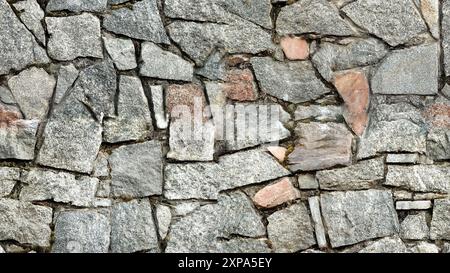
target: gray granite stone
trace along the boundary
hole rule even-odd
[[[73,12],[80,12],[84,11],[91,12],[102,12],[106,10],[107,6],[107,0],[50,0],[46,7],[46,12],[59,11],[63,11],[65,10]]]
[[[408,253],[408,249],[401,239],[397,236],[393,236],[395,237],[389,237],[378,240],[370,244],[359,252],[360,253]]]
[[[45,15],[44,11],[41,8],[39,4],[36,0],[23,0],[25,1],[20,1],[13,4],[14,8],[20,13],[20,19],[25,25],[34,35],[38,41],[42,44],[46,45],[46,40],[45,31],[43,26],[41,22]]]
[[[132,40],[130,39],[117,38],[110,35],[103,34],[103,39],[105,47],[118,70],[129,70],[133,69],[137,67],[135,52],[135,48]]]
[[[433,240],[450,240],[450,201],[447,199],[440,200],[435,200],[430,230],[430,238]]]
[[[59,104],[63,99],[66,96],[67,92],[72,86],[78,77],[79,73],[78,69],[72,64],[67,64],[69,65],[64,65],[59,68],[58,74],[57,83],[54,96],[54,103]]]
[[[4,167],[0,167],[0,198],[10,195],[14,188],[16,184],[20,179],[21,173],[20,169],[16,168]]]
[[[449,193],[450,185],[450,167],[427,165],[418,165],[414,166],[389,166],[386,178],[385,185],[399,187],[411,190],[411,191],[422,192]]]
[[[426,213],[422,212],[418,214],[411,214],[406,217],[402,222],[400,228],[400,236],[402,239],[413,240],[427,240],[429,237],[429,228],[427,224],[426,217]]]

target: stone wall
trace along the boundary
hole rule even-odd
[[[450,87],[446,82],[450,73],[450,1],[427,0],[24,0],[0,0],[0,252],[432,252],[450,252],[450,203],[448,196],[450,181]]]

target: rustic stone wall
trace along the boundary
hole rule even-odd
[[[450,0],[60,0],[0,0],[0,252],[432,252],[450,252],[450,85]]]

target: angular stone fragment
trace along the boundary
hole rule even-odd
[[[197,253],[238,252],[242,251],[247,252],[265,252],[269,251],[267,245],[265,249],[260,243],[256,243],[254,238],[257,237],[265,236],[265,228],[260,215],[255,210],[249,198],[243,193],[239,191],[233,193],[225,194],[221,194],[217,204],[208,204],[201,207],[177,221],[172,225],[168,238],[166,252],[171,253]],[[231,239],[230,237],[239,239],[232,239],[231,241],[223,240],[225,238]]]
[[[440,200],[435,200],[430,230],[430,238],[433,240],[450,240],[450,201],[447,199]]]
[[[287,36],[282,38],[280,42],[280,46],[281,46],[287,59],[292,60],[304,60],[308,58],[309,56],[309,45],[307,41],[305,39],[297,37],[291,37]]]
[[[450,1],[442,1],[441,10],[442,8],[442,27],[441,25],[442,33],[442,45],[444,56],[444,65],[446,77],[450,75]]]
[[[434,39],[440,39],[440,13],[439,15],[440,9],[440,5],[439,0],[419,0],[420,4],[420,9],[423,17]]]
[[[270,208],[275,207],[284,203],[295,200],[295,199],[300,198],[300,191],[293,186],[289,178],[284,178],[273,184],[265,187],[256,193],[253,199],[254,202],[257,206],[265,208]]]
[[[93,15],[86,13],[79,15],[64,17],[46,17],[47,30],[50,36],[48,43],[48,50],[49,56],[56,60],[65,61],[73,60],[78,57],[86,57],[103,58],[100,27],[100,22],[98,18]]]
[[[14,8],[20,13],[20,19],[25,25],[34,35],[42,44],[46,45],[46,40],[45,31],[41,22],[45,15],[44,11],[41,8],[39,4],[36,0],[23,0],[25,1],[20,1],[13,4]]]
[[[334,81],[334,85],[345,103],[344,117],[347,123],[358,136],[362,135],[368,123],[368,115],[370,91],[369,83],[363,72],[359,71],[352,71],[348,72],[342,73],[336,75]]]
[[[269,239],[272,243],[275,252],[282,253],[290,253],[309,248],[316,243],[313,232],[314,231],[308,211],[306,207],[303,203],[298,203],[287,208],[276,212],[269,216],[267,219],[269,223],[267,227],[268,235]]]
[[[289,167],[292,171],[296,171],[300,170],[305,171],[324,169],[339,165],[351,165],[352,155],[351,149],[353,136],[344,125],[335,123],[329,123],[325,124],[317,123],[304,123],[297,126],[296,131],[299,137],[295,150],[290,154],[288,159],[289,163]]]
[[[166,114],[164,107],[164,91],[162,86],[151,86],[150,89],[154,114],[156,122],[156,125],[158,129],[166,129],[168,126],[168,114]]]
[[[378,158],[365,161],[361,161],[351,166],[339,169],[318,171],[316,177],[322,190],[360,190],[373,188],[377,183],[379,181],[384,179],[384,158]]]
[[[430,165],[417,165],[415,166],[389,166],[386,178],[385,185],[405,188],[412,191],[423,192],[448,193],[450,189],[450,167]]]
[[[160,238],[164,240],[166,237],[168,233],[172,218],[172,215],[171,210],[169,206],[159,204],[159,205],[156,206],[156,217],[158,225],[158,230]]]
[[[76,177],[72,174],[60,172],[56,172],[38,169],[33,169],[25,173],[22,181],[25,185],[22,187],[19,198],[24,201],[44,201],[51,200],[55,202],[65,203],[77,206],[85,207],[94,206],[97,187],[99,182],[97,178],[83,177]]]
[[[144,197],[152,195],[158,195],[162,193],[162,151],[161,144],[155,140],[142,143],[123,146],[114,150],[109,158],[111,170],[112,184],[112,195],[116,197],[133,198],[140,197]]]
[[[418,154],[388,154],[386,158],[386,163],[396,164],[403,163],[415,164],[419,162],[419,158],[420,159]]]
[[[325,122],[339,121],[343,119],[343,112],[341,107],[337,106],[326,106],[314,105],[304,106],[300,105],[296,107],[295,116],[295,120],[299,121],[306,120],[314,120],[318,121]]]
[[[103,142],[116,143],[120,142],[145,139],[153,129],[152,120],[149,105],[141,82],[138,77],[128,76],[120,76],[119,83],[119,92],[117,104],[117,117],[104,120]]]
[[[257,87],[252,71],[249,69],[230,69],[225,73],[224,78],[225,83],[207,83],[208,89],[214,88],[218,90],[218,92],[223,92],[229,99],[237,101],[254,101],[258,98],[258,94]]]
[[[141,54],[141,58],[143,62],[140,68],[140,74],[143,76],[162,79],[186,81],[188,82],[192,81],[193,75],[193,64],[185,60],[179,56],[173,53],[164,50],[154,44],[149,42],[142,43]]]
[[[20,169],[14,168],[4,167],[0,167],[0,198],[4,197],[8,195],[12,192],[15,185],[20,179],[21,172]]]
[[[157,251],[159,250],[156,227],[153,220],[152,209],[149,201],[144,199],[139,201],[135,200],[125,203],[124,202],[115,204],[112,208],[111,219],[111,251],[115,253],[131,253],[144,250]]]
[[[306,174],[304,175],[300,175],[298,176],[298,180],[299,188],[303,190],[314,190],[319,188],[319,185],[317,180],[315,176],[313,175]]]
[[[2,26],[0,29],[0,75],[8,74],[12,70],[21,70],[30,65],[35,64],[44,64],[50,62],[45,51],[37,42],[34,37],[20,21],[11,8],[6,0],[0,0],[0,22],[2,22]]]
[[[27,202],[24,202],[11,199],[0,199],[0,240],[14,240],[20,243],[43,247],[47,247],[50,246],[50,242],[51,232],[50,225],[52,221],[52,209],[44,206],[37,206]]]
[[[372,34],[383,39],[391,46],[395,46],[406,43],[413,38],[427,31],[427,27],[413,1],[409,0],[388,0],[382,1],[361,0],[350,3],[341,9],[352,21]]]
[[[279,35],[294,34],[305,34],[312,33],[321,35],[348,36],[354,34],[354,32],[348,23],[340,17],[338,9],[331,3],[325,0],[299,0],[293,4],[282,8],[278,16],[276,24],[277,28],[276,29]]]
[[[287,149],[283,147],[275,146],[271,146],[266,149],[280,162],[284,162],[284,161],[286,157]]]
[[[437,245],[426,242],[419,242],[418,244],[411,248],[410,247],[410,252],[413,253],[438,253],[440,252],[440,248]]]
[[[429,228],[426,221],[426,213],[422,212],[418,214],[411,214],[406,217],[401,224],[400,229],[400,236],[402,239],[413,240],[427,240],[429,237]]]
[[[256,54],[265,51],[272,50],[276,47],[272,42],[272,37],[269,33],[257,26],[248,22],[238,21],[232,24],[226,24],[204,23],[180,21],[176,21],[167,26],[171,37],[181,48],[185,52],[186,52],[197,65],[201,66],[208,58],[211,52],[216,48],[225,48],[228,53],[245,53]]]
[[[58,72],[58,78],[54,96],[54,103],[59,104],[65,96],[67,92],[72,86],[75,81],[78,77],[79,73],[78,69],[72,64],[68,64],[70,65],[61,66]]]
[[[108,35],[104,35],[103,39],[106,49],[114,62],[114,63],[118,70],[129,70],[133,69],[137,67],[135,52],[135,48],[132,40],[128,39],[116,38],[112,36]]]
[[[169,199],[188,199],[192,198],[205,199],[216,199],[219,191],[240,187],[246,185],[268,181],[284,176],[288,176],[291,173],[285,169],[271,156],[263,151],[255,150],[250,150],[220,157],[218,163],[201,163],[179,164],[168,164],[165,169],[166,181],[165,179],[164,195]]]
[[[399,224],[393,201],[391,192],[383,190],[368,190],[366,191],[354,191],[327,193],[321,195],[321,203],[323,218],[328,229],[328,233],[332,247],[337,247],[354,244],[360,242],[371,239],[393,235],[399,231]]]
[[[320,207],[320,200],[318,196],[314,196],[309,198],[308,201],[314,227],[317,243],[319,247],[319,248],[323,248],[327,247],[327,242],[326,237],[325,230],[322,219]]]
[[[181,113],[184,114],[189,114],[193,115],[196,113],[200,116],[200,120],[203,120],[203,111],[205,106],[207,105],[205,95],[202,86],[199,84],[184,84],[180,85],[170,85],[166,90],[166,108],[168,113],[172,119],[179,118],[180,112],[187,110],[188,113]]]
[[[163,25],[158,9],[156,0],[144,0],[133,4],[132,10],[128,7],[124,7],[112,10],[111,14],[105,15],[103,22],[103,27],[107,30],[117,34],[121,34],[132,38],[160,43],[169,44],[170,42]]]
[[[255,72],[256,77],[260,84],[262,91],[270,95],[289,102],[296,103],[306,102],[317,99],[323,95],[328,93],[331,91],[316,77],[314,68],[309,61],[283,63],[275,61],[268,57],[256,57],[251,59],[251,63]]]
[[[75,210],[71,211],[62,211],[56,215],[55,226],[55,240],[52,249],[52,253],[107,253],[110,242],[110,234],[111,230],[109,217],[99,212],[91,210]]]
[[[384,60],[373,77],[371,83],[372,89],[375,94],[404,95],[435,95],[438,91],[439,65],[439,45],[435,42],[434,44],[424,45],[395,51]],[[410,60],[414,60],[413,64]]]
[[[46,12],[57,11],[61,11],[66,10],[74,12],[80,12],[84,11],[93,12],[102,12],[106,10],[107,6],[107,0],[50,0],[46,7]]]
[[[427,153],[432,159],[437,160],[443,160],[450,159],[450,101],[442,98],[439,98],[430,105],[425,108],[424,115],[426,118],[429,129],[427,137]]]
[[[19,105],[26,119],[35,119],[42,120],[46,118],[56,82],[53,76],[49,75],[44,69],[34,67],[23,71],[19,74],[11,78],[8,82],[8,84],[14,97]]]
[[[403,242],[398,236],[393,236],[395,237],[389,237],[378,240],[368,246],[360,251],[358,252],[361,253],[408,253],[408,250],[406,246]]]
[[[92,175],[95,177],[105,177],[109,176],[109,170],[108,159],[109,155],[107,153],[100,151],[94,163],[93,171]]]
[[[88,67],[81,72],[70,93],[62,103],[55,107],[52,115],[46,126],[44,133],[44,141],[37,158],[37,163],[47,166],[86,173],[91,173],[93,165],[98,153],[102,140],[102,131],[101,124],[104,116],[111,117],[114,113],[114,101],[116,90],[116,74],[112,62],[108,60]]]
[[[427,200],[424,200],[420,201],[398,201],[396,204],[396,209],[399,210],[426,210],[432,208],[432,204],[431,201]]]
[[[24,120],[20,118],[20,113],[13,111],[9,111],[3,108],[0,103],[0,159],[33,160],[35,150],[36,138],[39,122],[38,120]]]

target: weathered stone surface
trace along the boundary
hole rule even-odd
[[[280,46],[281,46],[287,59],[292,60],[306,60],[309,56],[309,46],[308,42],[304,39],[299,37],[293,37],[287,36],[282,38],[280,42]]]
[[[20,13],[20,19],[25,25],[34,35],[42,44],[46,45],[46,40],[45,31],[41,22],[45,15],[45,14],[36,0],[24,0],[13,4],[14,8]]]
[[[321,195],[321,204],[323,216],[325,224],[328,228],[328,233],[332,247],[337,247],[354,244],[360,242],[371,239],[393,235],[399,230],[399,224],[393,201],[391,192],[382,190],[369,190],[365,191],[355,191],[328,193]]]
[[[0,75],[7,74],[12,70],[21,70],[26,67],[33,64],[41,64],[48,63],[49,60],[45,51],[37,42],[34,37],[19,20],[16,16],[6,0],[0,0],[0,21],[2,22],[2,26],[0,30]]]
[[[418,163],[420,158],[418,154],[388,154],[386,158],[386,163],[396,164],[403,163],[415,164]]]
[[[262,239],[242,238],[236,238],[238,239],[233,239],[226,241],[221,242],[221,252],[224,253],[238,253],[236,254],[243,253],[270,253],[272,252],[268,245],[267,239]]]
[[[312,220],[313,221],[316,238],[319,248],[323,248],[327,247],[327,243],[325,231],[321,214],[320,204],[320,200],[318,196],[315,196],[308,198],[309,207],[311,212]]]
[[[14,240],[23,244],[29,244],[42,247],[46,247],[50,246],[50,240],[51,232],[50,225],[52,221],[52,209],[47,207],[33,205],[31,203],[19,201],[11,199],[0,199],[0,221],[1,225],[0,232],[0,240]]]
[[[223,23],[232,23],[237,20],[245,19],[268,29],[272,27],[272,23],[270,17],[271,5],[269,0],[264,0],[248,2],[244,2],[239,0],[168,0],[165,4],[165,14],[170,17],[194,21],[214,22]]]
[[[54,103],[59,104],[63,99],[66,95],[67,91],[71,88],[73,84],[78,77],[79,73],[78,69],[72,64],[67,64],[69,65],[64,65],[59,68],[58,74],[57,83],[54,96]]]
[[[300,191],[293,186],[291,180],[288,178],[284,178],[271,185],[265,187],[256,193],[253,199],[254,202],[257,206],[265,208],[270,208],[275,207],[284,203],[295,200],[295,199],[300,198]]]
[[[410,247],[410,252],[415,253],[438,253],[440,252],[440,248],[437,245],[426,242],[419,242],[418,244],[411,248]]]
[[[141,58],[143,62],[140,68],[140,74],[143,76],[162,79],[177,80],[191,82],[193,77],[193,65],[179,56],[173,53],[164,50],[154,44],[149,42],[142,43]]]
[[[375,186],[379,181],[384,179],[384,158],[373,159],[359,162],[351,166],[339,169],[318,171],[316,177],[322,190],[354,190],[369,189]]]
[[[429,129],[427,137],[427,154],[433,159],[438,161],[443,160],[450,159],[450,101],[439,96],[433,103],[426,107],[424,111],[424,115],[426,118]]]
[[[109,14],[105,15],[103,23],[104,28],[114,33],[125,35],[132,38],[160,43],[169,44],[169,40],[161,20],[156,0],[144,0],[139,2],[134,3],[132,9],[125,7],[115,9]]]
[[[219,92],[223,92],[226,97],[232,100],[239,101],[254,101],[258,98],[258,94],[257,87],[252,71],[249,69],[231,69],[224,73],[223,79],[225,82],[220,82],[216,83],[208,82],[207,85],[207,89],[215,89]]]
[[[57,253],[107,253],[110,242],[110,234],[111,230],[109,217],[97,211],[81,210],[74,210],[72,211],[63,211],[56,214],[55,229],[55,241],[52,247],[52,252]]]
[[[14,97],[19,105],[26,119],[35,119],[42,120],[46,118],[56,82],[53,76],[49,75],[44,69],[34,67],[23,71],[18,75],[11,78],[8,82],[8,84]]]
[[[165,179],[164,196],[170,199],[188,199],[192,198],[207,199],[216,199],[219,191],[271,180],[291,174],[285,169],[271,156],[263,151],[255,150],[250,150],[220,157],[218,163],[201,163],[179,164],[168,164],[165,169],[166,181]]]
[[[79,15],[64,17],[46,17],[47,30],[50,36],[48,43],[48,52],[50,57],[57,60],[64,61],[72,60],[78,57],[88,57],[103,58],[100,27],[100,22],[98,18],[93,15],[86,13]]]
[[[283,100],[295,103],[305,102],[317,99],[323,95],[329,93],[330,89],[323,84],[317,77],[311,62],[307,61],[297,62],[290,62],[284,63],[275,61],[268,57],[257,57],[251,59],[251,63],[254,69],[256,77],[260,84],[262,91],[268,94]]]
[[[153,112],[155,117],[157,129],[166,129],[168,126],[168,115],[165,111],[164,106],[164,91],[162,86],[150,86],[151,98],[152,98]]]
[[[15,111],[10,111],[6,109],[0,104],[0,159],[32,160],[34,157],[36,138],[39,122],[38,120],[23,120],[20,113]]]
[[[392,46],[395,46],[406,43],[411,39],[422,33],[427,31],[427,27],[413,1],[407,0],[388,0],[382,1],[360,0],[351,3],[342,8],[346,15],[354,22],[361,27],[365,29],[370,33],[382,39]]]
[[[166,252],[170,253],[174,252],[178,253],[219,252],[261,252],[262,245],[254,242],[255,237],[265,236],[265,229],[260,215],[255,211],[249,198],[243,192],[236,192],[227,194],[221,194],[217,204],[208,204],[203,206],[177,221],[171,227]],[[231,241],[221,240],[221,238],[228,238],[232,236],[240,236],[236,239]],[[191,236],[185,236],[188,232]],[[222,215],[227,215],[226,219]],[[268,251],[267,245],[265,250]]]
[[[266,149],[280,162],[284,162],[286,157],[287,149],[283,147],[277,146],[270,146]]]
[[[226,24],[204,23],[180,21],[176,21],[167,26],[171,37],[181,48],[185,52],[190,56],[193,61],[199,66],[205,62],[212,51],[216,48],[225,48],[228,53],[247,53],[256,54],[265,51],[272,50],[276,47],[272,42],[271,35],[259,27],[248,22],[237,21],[232,24]]]
[[[432,208],[432,204],[431,201],[427,200],[422,200],[418,201],[400,201],[396,202],[396,209],[399,210],[426,210]]]
[[[440,9],[440,5],[439,0],[419,0],[420,4],[420,10],[425,21],[434,39],[440,39],[440,13],[439,15]]]
[[[105,177],[109,176],[109,170],[108,159],[109,155],[107,153],[100,151],[94,163],[94,165],[92,175],[95,177]]]
[[[333,79],[333,73],[337,71],[342,71],[358,67],[362,67],[378,63],[388,52],[387,48],[384,43],[374,38],[370,38],[366,39],[347,39],[340,42],[344,44],[336,44],[328,42],[321,43],[319,49],[313,54],[312,61],[320,73],[326,80],[331,82]]]
[[[165,205],[158,204],[156,207],[156,217],[158,225],[158,230],[160,238],[164,240],[166,237],[168,233],[172,218],[172,215],[170,207]]]
[[[296,171],[300,170],[305,171],[324,169],[339,165],[351,165],[352,155],[351,149],[353,136],[344,125],[335,123],[329,123],[325,124],[317,123],[305,123],[297,125],[296,132],[299,136],[295,150],[288,157],[289,167],[292,171]]]
[[[408,250],[406,246],[403,242],[398,236],[393,236],[395,237],[389,237],[378,240],[360,251],[359,253],[408,253]]]
[[[275,252],[283,253],[290,252],[295,252],[309,248],[316,243],[314,236],[314,229],[306,206],[302,203],[298,203],[287,208],[276,212],[269,216],[267,219],[269,223],[267,227],[268,237],[271,242]]]
[[[450,1],[442,1],[442,27],[441,25],[442,33],[442,45],[444,56],[444,63],[445,73],[448,77],[450,74]]]
[[[130,76],[120,76],[119,83],[119,92],[117,104],[117,117],[106,119],[104,123],[103,141],[110,143],[115,143],[134,140],[143,140],[153,131],[152,119],[148,102],[141,82],[138,77]]]
[[[417,165],[415,166],[389,166],[386,178],[385,185],[400,187],[419,192],[425,192],[448,193],[450,186],[450,167],[429,165]]]
[[[300,175],[298,176],[298,180],[299,188],[303,190],[314,190],[319,188],[319,184],[315,176],[313,175],[306,174],[304,175]]]
[[[8,195],[12,192],[15,185],[20,179],[21,172],[19,168],[0,167],[0,198],[4,197]]]
[[[112,184],[112,195],[116,197],[127,197],[129,198],[144,197],[152,195],[158,195],[162,193],[162,151],[161,144],[157,141],[149,141],[142,143],[123,146],[114,150],[109,158],[111,170]]]
[[[428,45],[424,45],[406,49],[395,51],[384,60],[373,77],[371,83],[372,89],[375,94],[408,95],[435,95],[438,91],[439,65],[439,45],[436,43]],[[413,64],[410,60],[414,60]]]
[[[441,200],[435,200],[430,230],[430,236],[432,240],[437,240],[441,239],[446,240],[450,240],[450,201],[447,199],[443,199]]]
[[[306,120],[314,120],[318,121],[325,122],[339,121],[343,119],[343,112],[341,107],[337,106],[327,106],[313,105],[305,106],[299,105],[301,106],[297,106],[295,113],[295,120],[301,121]]]
[[[277,27],[277,31],[280,35],[293,34],[300,34],[313,33],[321,35],[348,36],[354,34],[354,32],[348,23],[341,18],[339,14],[339,10],[331,3],[325,0],[300,0],[295,3],[282,8],[279,15],[276,23]]]
[[[426,217],[426,213],[422,212],[418,214],[411,214],[406,217],[402,222],[400,228],[400,236],[402,239],[413,240],[427,240],[429,237],[429,228],[427,224]]]
[[[46,7],[46,11],[50,12],[53,11],[61,11],[66,10],[74,12],[80,12],[84,11],[93,12],[101,12],[106,10],[107,6],[107,0],[50,0]]]
[[[144,199],[139,201],[134,200],[126,203],[117,203],[112,207],[111,218],[111,251],[115,253],[129,253],[146,250],[147,251],[159,251],[157,232],[154,221],[153,222],[152,208],[149,201]]]
[[[118,70],[128,70],[133,69],[137,67],[135,52],[135,48],[132,40],[128,39],[117,38],[110,35],[103,35],[103,39],[105,47],[114,62],[114,63]]]
[[[166,89],[166,95],[165,93],[166,101],[165,101],[167,113],[168,113],[172,119],[179,118],[180,114],[182,114],[178,112],[183,112],[184,115],[189,114],[193,115],[196,113],[200,116],[200,120],[204,120],[203,113],[204,107],[207,105],[205,96],[202,85],[196,84],[181,84],[179,85],[169,85]],[[192,117],[187,117],[185,118],[189,119]],[[185,110],[188,113],[184,113]]]
[[[334,84],[338,92],[344,101],[345,104],[344,117],[347,123],[358,136],[362,135],[368,123],[368,116],[370,89],[368,80],[362,71],[349,71],[351,72],[340,73],[335,76]]]
[[[102,140],[102,132],[101,123],[105,115],[111,117],[114,113],[114,99],[116,91],[116,75],[113,65],[111,61],[104,61],[104,62],[88,67],[81,72],[70,93],[62,103],[55,107],[52,115],[45,129],[44,136],[44,141],[37,158],[38,163],[46,166],[87,173],[91,173],[93,167],[93,163],[97,156]]]
[[[95,205],[95,197],[98,184],[99,181],[95,178],[85,177],[76,177],[72,174],[60,172],[56,172],[38,169],[32,169],[24,174],[22,182],[26,184],[22,187],[19,198],[24,201],[45,201],[50,200],[62,203],[67,203],[76,206],[87,207]]]

